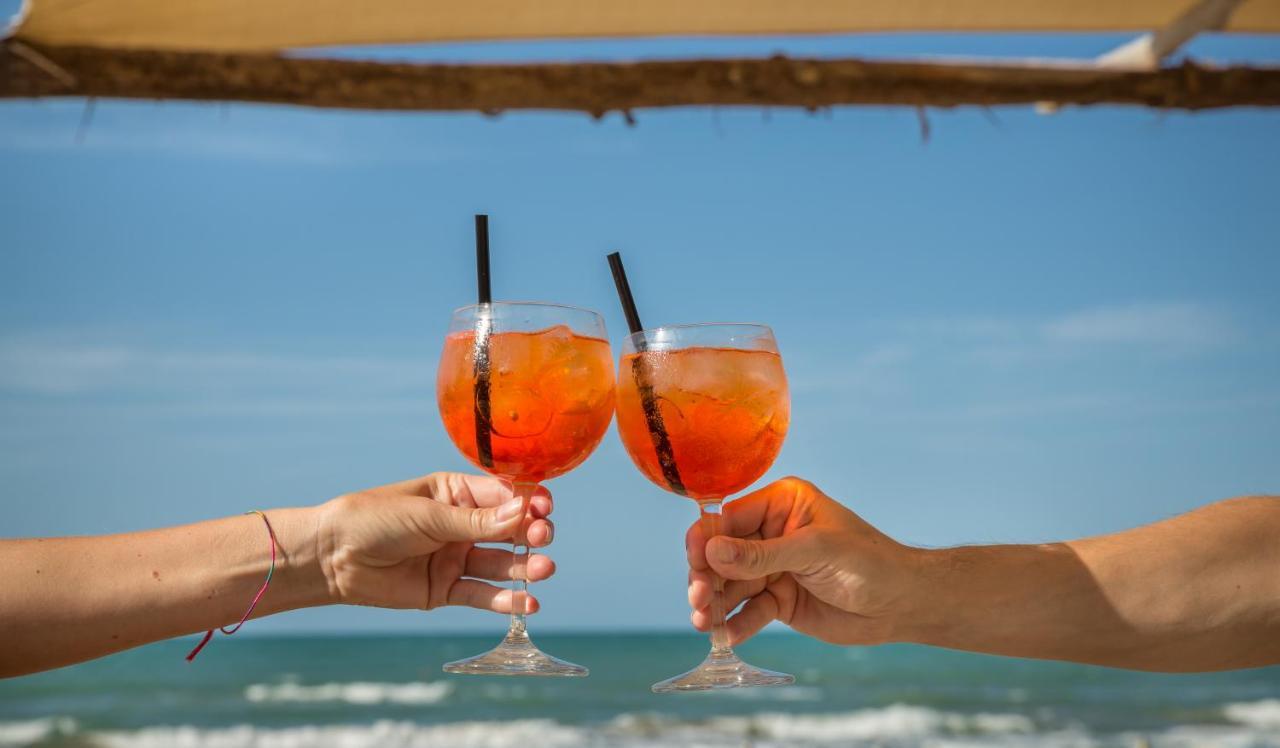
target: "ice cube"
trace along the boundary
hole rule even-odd
[[[496,387],[491,393],[490,404],[490,418],[492,432],[500,436],[510,438],[526,438],[536,436],[546,431],[550,426],[554,413],[552,406],[540,393],[528,388],[517,386]]]

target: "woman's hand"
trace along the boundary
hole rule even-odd
[[[706,539],[698,522],[690,528],[686,540],[690,569],[688,592],[693,626],[705,632],[712,626],[713,571],[725,579],[724,602],[726,612],[747,603],[725,623],[732,645],[745,641],[774,619],[816,638],[836,644],[873,644],[889,640],[903,611],[906,590],[910,590],[917,551],[894,541],[803,479],[785,478],[724,506],[721,535]]]
[[[510,485],[495,478],[451,473],[434,473],[423,477],[342,496],[321,506],[316,538],[317,556],[333,602],[394,608],[431,609],[446,605],[462,605],[505,613],[511,610],[511,592],[480,580],[503,581],[515,577],[510,550],[475,547],[475,543],[508,541],[519,532],[523,516],[531,518],[524,531],[532,548],[550,544],[555,530],[549,519],[553,503],[547,490],[539,488],[524,512]],[[554,563],[545,555],[529,555],[528,580],[544,580],[554,574]],[[538,604],[535,598],[527,596],[526,613],[537,612]]]
[[[512,594],[480,580],[509,580],[513,575],[510,551],[475,547],[475,542],[502,541],[522,533],[533,547],[552,542],[551,498],[544,490],[532,496],[525,512],[509,486],[496,479],[438,472],[422,478],[347,495],[314,507],[271,509],[264,512],[276,543],[274,552],[266,544],[262,516],[239,515],[182,526],[115,535],[0,540],[0,678],[74,663],[169,637],[202,632],[239,622],[253,601],[253,617],[333,603],[428,609],[446,605],[464,605],[508,613]],[[548,557],[534,554],[528,562],[528,579],[547,579],[555,569]],[[269,569],[276,571],[265,595],[257,597]],[[527,597],[526,612],[536,612],[537,601]]]

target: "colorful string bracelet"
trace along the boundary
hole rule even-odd
[[[262,511],[254,510],[245,513],[259,515],[263,520],[266,526],[269,538],[271,557],[270,566],[265,579],[253,599],[250,605],[240,620],[231,627],[223,627],[208,630],[202,639],[186,657],[187,662],[191,662],[210,641],[216,630],[221,630],[224,635],[230,635],[236,633],[250,617],[267,590],[273,575],[276,566],[277,550],[276,536],[268,518]]]

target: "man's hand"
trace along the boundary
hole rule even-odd
[[[477,542],[508,541],[518,533],[522,521],[521,503],[508,484],[494,478],[451,473],[436,473],[420,478],[339,497],[322,506],[316,538],[318,556],[333,602],[395,608],[430,609],[446,605],[461,605],[505,613],[511,610],[511,592],[479,580],[503,581],[513,579],[512,554],[507,550],[474,547]],[[552,510],[552,499],[541,487],[529,502],[527,514],[532,517],[525,530],[531,548],[550,544],[555,529],[547,518]],[[530,555],[526,574],[530,581],[544,580],[554,574],[554,563],[545,555]],[[531,596],[527,596],[526,613],[536,612],[539,603]]]
[[[800,632],[836,644],[873,644],[890,640],[902,613],[918,552],[891,539],[804,480],[788,477],[724,506],[721,535],[706,540],[697,522],[688,530],[686,545],[690,567],[688,592],[694,626],[703,632],[711,628],[712,571],[725,579],[725,611],[747,602],[726,624],[732,645],[747,640],[772,620],[779,620]]]

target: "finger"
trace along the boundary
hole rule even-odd
[[[755,595],[765,588],[768,582],[766,577],[748,580],[734,580],[726,582],[722,593],[723,604],[726,612],[731,611],[746,599]],[[714,582],[711,576],[705,573],[698,573],[696,577],[691,573],[688,595],[690,607],[696,610],[710,606],[714,593]]]
[[[510,496],[511,490],[510,485],[495,477],[451,472],[436,472],[379,487],[369,492],[375,493],[398,494],[425,497],[447,504],[475,506],[475,496]]]
[[[710,604],[713,592],[713,581],[710,574],[704,571],[691,570],[689,574],[688,593],[688,599],[691,609],[696,610],[706,607]]]
[[[726,627],[729,637],[731,646],[736,646],[749,639],[771,622],[777,618],[779,610],[778,601],[770,591],[766,589],[750,599],[739,612],[727,620]]]
[[[687,559],[690,569],[697,570],[709,570],[706,558],[706,539],[702,529],[702,523],[698,520],[686,531],[685,546]],[[751,532],[742,537],[749,540],[755,540],[761,537],[758,532]]]
[[[550,520],[538,519],[530,523],[526,531],[526,537],[531,547],[543,547],[549,545],[554,538],[554,525]]]
[[[509,482],[490,476],[450,472],[438,472],[421,478],[403,482],[394,486],[412,495],[425,496],[443,504],[473,507],[493,507],[507,502],[514,494],[514,489]],[[539,486],[534,489],[531,502],[540,504],[548,515],[551,511],[550,494],[546,487]]]
[[[552,512],[554,507],[552,497],[547,493],[541,492],[536,494],[530,499],[529,512],[534,519],[543,519],[548,517]]]
[[[440,503],[458,506],[483,507],[494,506],[505,503],[513,497],[511,484],[494,477],[459,473],[437,473],[432,476],[435,480],[429,497]]]
[[[686,532],[685,541],[685,546],[688,564],[691,570],[704,570],[709,568],[706,561],[705,552],[706,539],[703,534],[701,521],[695,521]]]
[[[792,477],[786,477],[724,505],[721,535],[739,537],[758,532],[767,537],[776,533],[783,526],[800,492],[815,490],[808,482]]]
[[[714,572],[727,579],[752,579],[787,571],[802,572],[819,560],[823,551],[814,540],[815,536],[805,528],[781,537],[758,540],[748,540],[718,536],[706,543],[706,552],[709,565]]]
[[[733,587],[726,585],[722,602],[726,617],[732,613],[740,604],[751,599],[767,588],[767,582],[763,579],[731,583],[739,586]],[[707,591],[705,603],[700,606],[692,606],[691,621],[698,630],[709,630],[713,619],[711,604],[711,593]]]
[[[448,604],[448,596],[451,585],[464,574],[468,555],[472,545],[465,543],[447,543],[425,557],[428,571],[428,601],[425,609],[430,610]],[[417,501],[413,498],[407,498],[408,501]]]
[[[448,598],[448,605],[464,606],[501,613],[510,613],[512,592],[477,580],[469,579],[460,579],[451,586]],[[536,613],[540,606],[537,600],[532,595],[526,595],[525,613],[530,614]]]
[[[504,581],[518,578],[515,574],[515,562],[512,551],[494,548],[472,548],[467,555],[463,572],[465,576],[494,581]],[[555,564],[549,557],[539,554],[531,554],[528,559],[527,569],[529,581],[542,581],[552,576],[555,571]]]
[[[468,489],[462,492],[464,496],[469,494],[475,506],[494,506],[504,503],[516,493],[512,485],[504,481],[496,481],[501,488],[495,488],[492,482],[498,480],[485,476],[478,476],[466,474],[451,474],[459,476]],[[543,516],[551,512],[553,503],[550,492],[544,486],[535,486],[531,489],[525,488],[525,491],[531,490],[529,504],[542,507]]]
[[[688,601],[691,608],[695,610],[709,606],[713,600],[715,579],[711,573],[706,571],[695,571],[691,570],[689,574],[688,595]],[[735,581],[734,584],[747,584],[742,581]],[[726,597],[729,591],[727,585],[725,591]]]
[[[727,616],[745,600],[748,601],[765,590],[767,583],[763,580],[753,580],[749,582],[740,582],[738,587],[732,588],[726,586],[723,601],[724,611]],[[711,627],[712,615],[710,593],[708,593],[706,603],[701,606],[694,607],[691,616],[691,621],[698,630],[707,630]]]
[[[449,505],[432,501],[413,500],[415,519],[422,534],[435,542],[494,542],[512,538],[515,534],[523,515],[521,503],[519,499],[512,499],[498,507],[476,508]]]

